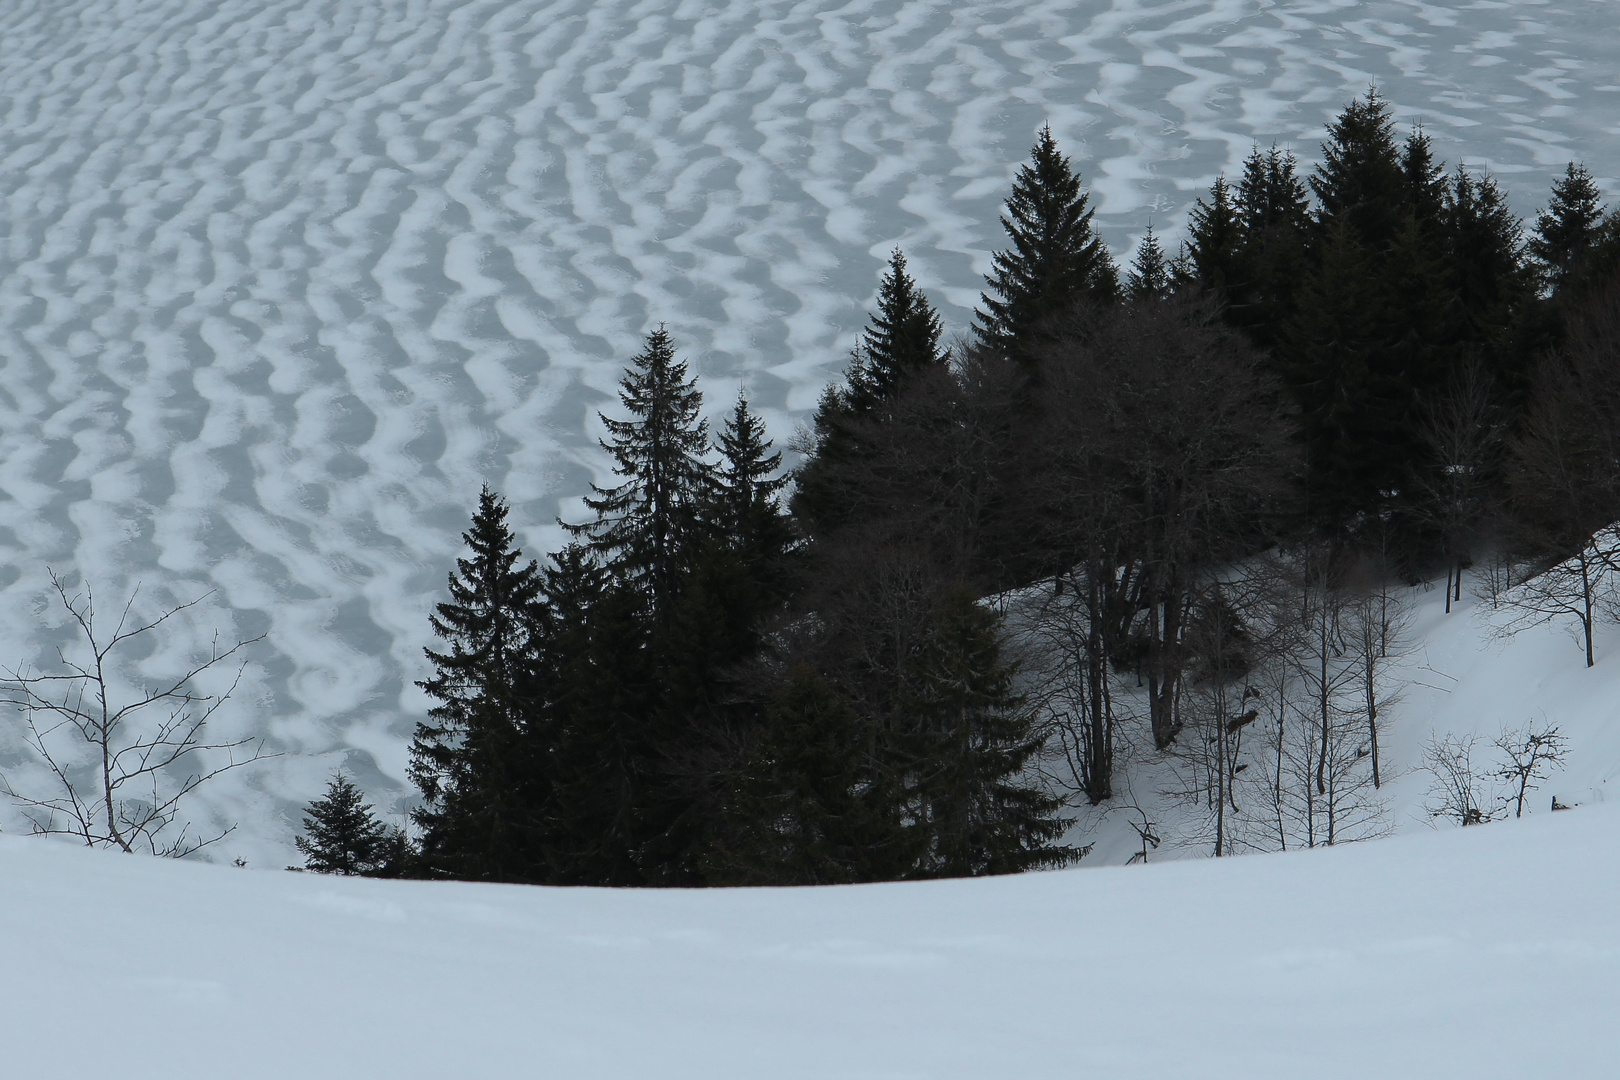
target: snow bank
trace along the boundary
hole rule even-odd
[[[1484,827],[1304,853],[945,882],[790,890],[620,891],[366,881],[183,864],[0,838],[0,922],[6,971],[0,987],[7,1076],[267,1080],[384,1077],[760,1078],[1109,1076],[1119,1080],[1416,1077],[1426,1080],[1614,1076],[1620,989],[1620,809],[1609,806]]]

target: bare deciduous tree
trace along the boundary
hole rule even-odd
[[[75,629],[82,650],[75,656],[59,649],[55,671],[16,667],[0,671],[0,700],[22,713],[28,744],[50,777],[38,789],[26,784],[19,790],[10,776],[0,777],[0,792],[12,798],[29,818],[36,834],[74,835],[89,846],[175,857],[190,855],[229,834],[234,825],[209,836],[193,834],[191,823],[181,818],[185,801],[202,785],[224,773],[266,757],[262,740],[205,741],[205,726],[240,683],[246,661],[239,658],[231,684],[223,693],[211,695],[196,689],[195,680],[238,655],[257,638],[221,650],[217,638],[208,654],[154,687],[129,681],[124,655],[137,641],[153,639],[167,622],[198,605],[204,597],[166,609],[148,620],[134,614],[139,588],[130,596],[110,633],[98,626],[92,590],[71,593],[62,579],[52,571],[52,587]]]
[[[1567,748],[1567,741],[1556,724],[1545,723],[1539,727],[1528,724],[1516,729],[1505,728],[1494,744],[1506,759],[1493,774],[1509,786],[1508,799],[1514,803],[1514,817],[1522,817],[1527,794],[1537,788],[1535,781],[1547,778],[1553,771],[1562,767]]]
[[[1481,824],[1495,820],[1501,815],[1501,807],[1490,805],[1493,801],[1487,788],[1488,775],[1475,759],[1479,740],[1474,736],[1449,735],[1429,741],[1424,754],[1424,766],[1434,777],[1426,806],[1431,817],[1453,819],[1463,826]]]

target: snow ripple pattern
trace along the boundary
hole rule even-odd
[[[969,323],[1011,173],[1048,120],[1090,181],[1109,242],[1125,252],[1151,220],[1172,237],[1192,200],[1260,140],[1314,151],[1326,118],[1371,82],[1434,135],[1443,155],[1496,171],[1528,213],[1566,160],[1582,156],[1612,192],[1620,172],[1620,54],[1610,0],[1443,5],[1403,0],[136,0],[7,0],[0,21],[0,660],[36,658],[64,636],[45,603],[46,566],[82,573],[108,598],[141,584],[152,603],[216,592],[194,621],[140,660],[131,677],[173,666],[211,634],[266,637],[226,728],[262,733],[287,756],[214,790],[214,810],[244,823],[233,843],[262,864],[284,858],[288,817],[342,757],[385,802],[403,790],[404,742],[426,702],[416,690],[427,624],[481,481],[504,490],[531,549],[554,544],[556,514],[578,518],[585,481],[605,478],[595,416],[648,327],[667,320],[721,409],[741,379],[783,440],[841,365],[895,243],[959,329]],[[0,727],[0,765],[15,762],[16,731]]]

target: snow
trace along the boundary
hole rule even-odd
[[[942,882],[787,890],[604,890],[368,881],[175,863],[0,837],[0,915],[7,977],[0,982],[7,1076],[186,1078],[462,1077],[723,1078],[1109,1076],[1120,1080],[1417,1077],[1427,1080],[1614,1076],[1620,987],[1620,924],[1612,915],[1620,880],[1620,809],[1608,805],[1513,822],[1310,852]]]
[[[44,609],[46,567],[84,574],[109,599],[140,585],[152,605],[214,594],[147,664],[152,674],[211,639],[266,636],[225,727],[264,736],[285,757],[217,784],[204,816],[242,825],[223,857],[286,863],[297,811],[344,762],[386,807],[405,793],[405,741],[427,704],[417,689],[428,622],[482,481],[506,493],[531,553],[557,544],[556,514],[578,519],[588,479],[606,480],[595,418],[646,330],[666,320],[721,409],[743,381],[783,442],[842,364],[895,243],[958,330],[966,327],[998,235],[998,206],[1039,125],[1048,121],[1091,183],[1105,236],[1123,254],[1152,221],[1171,242],[1192,200],[1258,140],[1313,152],[1330,115],[1371,83],[1434,136],[1440,155],[1496,171],[1527,214],[1568,159],[1583,158],[1611,193],[1620,177],[1620,47],[1606,4],[1098,0],[16,0],[0,13],[0,659],[36,661],[62,640],[60,620]],[[17,759],[10,733],[0,733],[0,766]]]

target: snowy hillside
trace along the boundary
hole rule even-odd
[[[1125,1080],[1364,1080],[1369,1077],[1435,1080],[1602,1079],[1616,1074],[1620,928],[1612,913],[1620,884],[1620,811],[1600,806],[1538,819],[1300,854],[943,882],[788,890],[587,890],[369,881],[188,865],[0,837],[0,923],[7,974],[0,984],[7,1075],[25,1079],[114,1075],[132,1080],[335,1080],[438,1077],[744,1080],[855,1077],[985,1078],[1103,1076]]]
[[[1308,160],[1328,116],[1375,80],[1405,119],[1423,119],[1442,156],[1492,168],[1529,213],[1567,160],[1582,157],[1611,193],[1620,177],[1620,40],[1607,2],[1434,5],[1421,2],[773,0],[14,0],[0,10],[0,659],[28,662],[64,639],[45,598],[46,566],[83,574],[109,599],[141,585],[152,604],[216,593],[143,664],[169,670],[211,637],[266,637],[222,731],[263,733],[285,756],[221,782],[210,795],[218,820],[242,823],[225,856],[269,867],[289,861],[289,816],[343,760],[387,804],[404,791],[405,739],[426,704],[415,690],[427,624],[481,481],[505,491],[532,549],[555,542],[554,515],[577,516],[585,481],[602,475],[595,418],[645,329],[666,320],[721,406],[741,379],[784,440],[843,360],[895,243],[956,328],[965,326],[998,235],[997,208],[1036,128],[1048,120],[1093,187],[1105,236],[1123,252],[1151,221],[1173,235],[1192,199],[1258,141],[1294,144]]]

